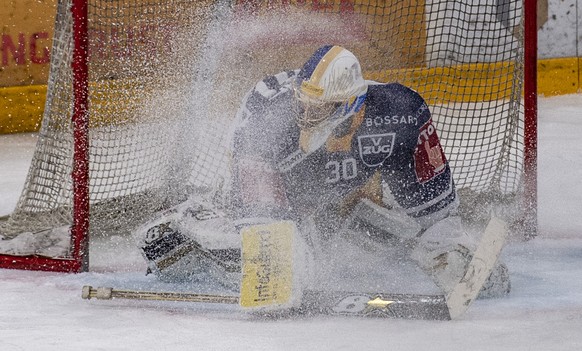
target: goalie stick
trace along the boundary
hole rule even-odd
[[[372,294],[345,292],[328,292],[308,290],[304,292],[301,307],[289,310],[298,313],[386,317],[391,318],[448,320],[449,315],[444,295],[385,294],[378,293]],[[163,301],[175,301],[205,303],[240,304],[239,296],[188,293],[180,292],[156,292],[125,290],[119,290],[108,287],[102,287],[94,288],[90,286],[84,286],[82,292],[82,299],[90,299],[95,298],[100,300],[123,299],[129,299]]]

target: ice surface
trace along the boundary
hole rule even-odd
[[[122,237],[115,237],[107,241],[94,241],[101,254],[92,258],[93,270],[89,273],[71,275],[55,273],[0,270],[0,350],[7,350],[230,350],[427,350],[444,351],[509,350],[513,351],[538,350],[582,350],[582,204],[582,150],[579,146],[579,137],[582,132],[582,94],[540,99],[539,141],[539,237],[529,242],[512,242],[505,248],[503,256],[511,272],[513,290],[507,298],[476,301],[460,320],[446,322],[370,319],[326,316],[277,320],[263,320],[234,311],[232,306],[206,305],[115,300],[111,301],[81,300],[82,285],[107,286],[129,289],[149,285],[160,289],[187,290],[192,286],[174,286],[156,282],[152,276],[145,276],[145,267],[132,241]],[[0,143],[0,215],[9,214],[16,203],[25,177],[35,140],[34,135],[1,135]],[[109,264],[116,261],[116,268]]]

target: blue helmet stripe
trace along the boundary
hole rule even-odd
[[[333,45],[326,45],[321,47],[309,58],[300,71],[297,77],[304,80],[309,80],[314,71],[321,60],[333,47]]]

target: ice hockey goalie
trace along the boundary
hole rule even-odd
[[[246,227],[281,221],[293,221],[296,225],[297,235],[305,245],[310,262],[320,260],[316,266],[325,267],[326,258],[339,255],[337,241],[347,242],[356,249],[374,251],[376,246],[396,248],[430,277],[439,288],[447,293],[462,276],[475,248],[474,238],[466,234],[456,213],[458,200],[452,175],[428,106],[418,93],[398,83],[382,84],[364,79],[358,58],[341,46],[326,45],[314,52],[301,69],[282,72],[265,78],[247,93],[236,116],[232,136],[232,186],[230,207],[223,213],[213,212],[209,206],[192,200],[165,214],[141,231],[141,249],[151,271],[164,280],[210,279],[235,289],[240,277],[240,231]],[[482,296],[502,296],[510,291],[510,283],[506,266],[499,263],[482,291]],[[319,274],[312,267],[305,270],[315,277]]]

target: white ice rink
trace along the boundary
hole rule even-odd
[[[453,321],[413,321],[322,316],[279,320],[259,320],[240,314],[231,314],[226,308],[179,303],[152,303],[117,300],[113,301],[81,300],[82,285],[98,286],[144,274],[144,266],[135,264],[141,258],[132,247],[124,249],[127,264],[112,278],[112,273],[102,266],[89,273],[69,274],[0,270],[0,350],[56,350],[61,351],[76,350],[321,350],[464,351],[490,350],[533,351],[582,351],[582,146],[582,94],[550,98],[541,98],[539,104],[539,236],[532,241],[511,243],[504,250],[504,258],[511,272],[513,290],[507,298],[476,301],[462,319]],[[34,134],[0,135],[0,216],[11,212],[17,201],[24,182],[36,139]]]

